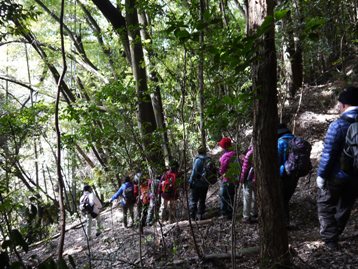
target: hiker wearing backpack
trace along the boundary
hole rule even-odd
[[[174,160],[170,165],[170,169],[162,176],[161,183],[161,195],[163,202],[161,209],[161,218],[163,222],[169,219],[169,222],[172,223],[174,222],[176,213],[176,201],[179,195],[178,192],[177,180],[179,164]]]
[[[191,190],[189,203],[190,215],[191,219],[196,220],[202,220],[205,212],[205,204],[207,192],[209,187],[209,183],[208,179],[212,171],[210,171],[209,166],[212,161],[211,158],[206,155],[206,148],[200,146],[198,150],[198,154],[194,159],[192,171],[191,175],[189,179],[189,185]],[[216,177],[216,173],[212,176]],[[199,210],[198,207],[198,202],[199,204]]]
[[[144,179],[140,186],[140,194],[138,202],[139,203],[141,204],[141,215],[140,213],[141,218],[140,219],[142,227],[144,227],[146,224],[147,215],[150,201],[149,188],[149,183],[150,179]]]
[[[149,199],[150,199],[147,217],[146,224],[150,226],[153,224],[153,217],[155,221],[159,219],[159,212],[161,199],[160,194],[161,189],[160,188],[160,184],[161,176],[157,176],[154,180],[149,180]]]
[[[281,182],[282,192],[286,226],[289,230],[293,226],[290,226],[289,202],[294,193],[298,183],[299,178],[308,175],[312,168],[310,157],[311,147],[310,143],[303,138],[294,136],[284,123],[280,123],[277,130],[278,140],[278,149],[279,171]]]
[[[85,185],[83,189],[83,194],[80,199],[80,205],[79,207],[82,213],[85,215],[86,219],[86,233],[88,240],[91,240],[92,219],[96,219],[96,236],[99,236],[101,234],[101,230],[100,209],[102,208],[102,204],[101,203],[95,194],[92,190],[91,186],[87,185]]]
[[[233,149],[231,139],[227,137],[223,137],[218,143],[218,144],[224,151],[223,155],[219,158],[220,164],[219,172],[222,177],[220,184],[220,194],[219,192],[220,200],[220,205],[221,215],[226,218],[230,220],[232,219],[233,206],[234,202],[235,190],[235,184],[238,183],[238,177],[241,171],[239,171],[240,167],[235,167],[237,163],[239,163],[236,152]]]
[[[114,202],[112,201],[121,197],[120,204],[123,210],[123,225],[126,229],[128,225],[127,218],[128,210],[132,221],[132,226],[134,222],[134,210],[133,210],[135,202],[134,187],[134,186],[129,176],[126,176],[124,182],[116,193],[110,198],[109,203],[110,203]]]
[[[358,117],[358,87],[346,87],[340,94],[338,98],[338,108],[340,117],[329,125],[324,142],[324,146],[321,157],[318,169],[316,182],[318,187],[317,198],[318,216],[320,224],[320,234],[325,246],[332,250],[338,249],[338,242],[339,236],[344,230],[357,196],[358,192],[358,168],[357,163],[358,159],[356,154],[357,150],[357,140],[358,130],[356,120]],[[351,163],[347,163],[347,156]],[[346,169],[348,165],[351,169]]]
[[[243,161],[242,172],[240,177],[240,181],[243,185],[242,194],[243,192],[243,216],[242,223],[253,223],[257,222],[257,206],[255,194],[255,182],[256,182],[253,165],[253,147],[251,143],[246,153]]]
[[[285,164],[288,158],[289,150],[289,145],[290,141],[294,138],[294,136],[284,123],[280,123],[277,130],[278,140],[278,148],[279,170],[279,174],[281,179],[284,210],[285,217],[286,227],[290,227],[289,203],[290,200],[294,193],[298,183],[299,177],[292,175],[287,175],[285,168]]]

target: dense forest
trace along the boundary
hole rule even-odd
[[[331,263],[314,255],[304,261],[297,246],[307,245],[302,238],[319,238],[315,199],[316,191],[314,178],[328,124],[338,117],[334,109],[338,93],[347,85],[358,85],[358,0],[295,0],[291,1],[255,0],[173,0],[169,1],[143,0],[0,0],[0,268],[343,268],[356,267],[357,244],[350,246],[353,252]],[[204,220],[191,220],[188,213],[190,190],[188,180],[198,148],[205,148],[218,166],[221,153],[218,143],[224,137],[230,138],[238,155],[244,155],[251,142],[254,146],[253,159],[257,181],[258,223],[243,227],[240,221],[242,208],[241,184],[235,184],[234,215],[231,221],[219,219],[218,182],[210,186],[207,198],[207,215]],[[157,223],[147,228],[136,222],[130,229],[122,228],[120,209],[107,203],[128,176],[132,177],[139,172],[152,179],[162,175],[173,162],[177,162],[181,186],[175,223]],[[279,123],[286,123],[293,133],[306,138],[312,145],[312,173],[300,182],[293,199],[310,208],[309,212],[300,212],[300,205],[292,206],[303,232],[299,234],[286,230],[277,157],[277,127]],[[90,185],[98,198],[106,206],[102,210],[103,234],[91,240],[85,236],[85,220],[78,207],[84,185]],[[356,224],[348,227],[348,239],[357,237],[358,212],[353,211],[351,219]],[[320,246],[315,243],[306,253]]]

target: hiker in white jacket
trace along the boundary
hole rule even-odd
[[[100,209],[102,208],[102,204],[96,196],[92,189],[89,185],[85,185],[83,189],[83,194],[80,199],[80,208],[81,212],[85,215],[86,219],[86,234],[88,238],[88,240],[91,240],[92,219],[96,219],[96,236],[100,236],[101,232]]]

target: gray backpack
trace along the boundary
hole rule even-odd
[[[345,144],[341,155],[340,161],[341,169],[348,174],[353,175],[354,175],[358,174],[358,121],[357,123],[358,118],[354,119],[342,116],[344,117],[342,118],[351,123],[350,127],[348,129],[345,140]]]

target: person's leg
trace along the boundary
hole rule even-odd
[[[91,236],[92,220],[92,216],[91,218],[90,214],[86,214],[86,221],[87,219],[86,223],[87,225],[86,234],[88,239],[91,240]]]
[[[135,222],[134,213],[134,204],[132,204],[128,206],[128,208],[131,220],[131,226],[133,226]]]
[[[338,235],[340,235],[344,230],[348,221],[357,196],[356,193],[358,183],[350,181],[349,182],[345,182],[339,197],[337,208],[337,211],[335,215],[335,218],[337,222],[337,227]]]
[[[146,220],[146,224],[150,226],[151,224],[152,226],[153,221],[153,217],[155,209],[155,200],[153,199],[151,199],[149,204],[147,216]]]
[[[243,221],[248,222],[250,219],[250,215],[251,197],[250,188],[249,183],[251,182],[245,182],[243,185],[242,189],[243,201]]]
[[[199,190],[199,206],[198,215],[199,213],[198,219],[200,220],[202,219],[205,212],[206,206],[206,198],[208,190],[208,187],[204,187]]]
[[[191,219],[195,220],[196,219],[197,209],[197,205],[199,198],[199,192],[198,188],[194,187],[191,190],[189,200],[189,205],[190,215]]]
[[[227,211],[228,203],[227,204],[228,198],[229,200],[228,193],[226,183],[221,183],[220,186],[219,194],[220,200],[220,207],[221,215],[223,216],[227,215]]]
[[[283,197],[283,201],[286,225],[289,225],[290,221],[289,206],[289,202],[294,193],[297,186],[298,180],[299,179],[291,176],[283,176],[282,179]]]
[[[168,218],[168,200],[164,199],[163,198],[163,203],[161,209],[161,219],[163,222],[167,220]]]
[[[338,239],[338,235],[337,222],[335,216],[336,212],[337,214],[336,208],[338,203],[339,195],[339,190],[333,184],[328,184],[327,190],[318,189],[317,196],[317,202],[318,216],[320,224],[320,234],[323,241],[327,243],[332,242],[337,244]]]
[[[128,225],[127,220],[128,207],[125,205],[126,206],[122,206],[123,214],[123,224],[126,229]]]
[[[250,181],[251,187],[251,211],[250,216],[253,221],[257,221],[258,213],[257,203],[256,199],[255,188],[255,183],[251,182]]]
[[[101,225],[101,218],[99,213],[96,218],[96,236],[100,235],[101,233],[102,228]]]
[[[176,219],[176,201],[177,200],[173,199],[169,201],[169,221],[170,223],[174,223]]]
[[[142,228],[143,227],[146,225],[146,222],[148,210],[149,205],[142,205],[141,221]]]

